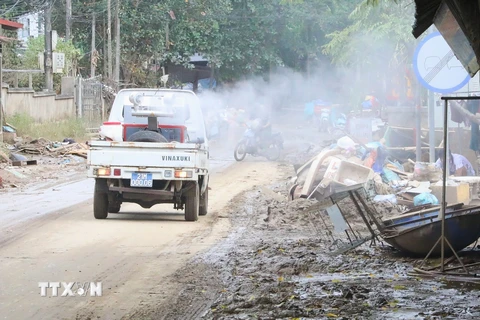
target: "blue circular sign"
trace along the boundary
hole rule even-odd
[[[470,76],[461,63],[456,57],[448,44],[438,31],[428,35],[420,42],[415,51],[413,61],[413,68],[417,78],[424,87],[432,91],[444,94],[455,92],[465,86],[470,81]]]

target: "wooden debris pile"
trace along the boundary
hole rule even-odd
[[[72,155],[78,156],[87,159],[87,154],[88,146],[84,143],[76,143],[78,142],[70,143],[71,142],[66,143],[52,142],[42,138],[28,142],[30,143],[16,144],[16,152],[20,152],[28,154],[37,155],[43,155],[57,157]]]

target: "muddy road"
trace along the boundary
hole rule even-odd
[[[127,317],[134,319],[266,319],[399,319],[480,319],[480,309],[478,299],[480,286],[473,284],[415,277],[407,275],[419,261],[404,257],[390,247],[378,242],[371,246],[369,242],[345,254],[335,254],[336,249],[328,238],[319,215],[306,213],[310,204],[305,202],[289,203],[285,202],[286,189],[283,183],[273,183],[255,188],[238,196],[233,200],[227,213],[231,222],[231,231],[227,237],[207,251],[195,257],[189,264],[172,275],[179,288],[178,296],[170,298],[170,302],[144,306]],[[281,164],[277,168],[287,178],[288,172]],[[431,260],[428,264],[437,265],[439,260]]]
[[[177,284],[170,276],[187,264],[192,257],[228,236],[230,224],[226,211],[227,207],[236,196],[256,185],[268,183],[275,176],[277,167],[270,163],[258,161],[238,163],[222,159],[213,162],[214,171],[211,177],[209,214],[195,223],[185,222],[182,214],[166,206],[157,206],[147,211],[134,204],[124,204],[120,214],[112,215],[105,221],[94,220],[92,213],[92,181],[85,180],[51,189],[1,195],[0,236],[0,319],[118,319],[145,305],[158,305],[164,300],[178,294]],[[41,297],[38,282],[102,282],[103,293],[102,297],[60,297],[63,288],[59,289],[59,297]]]
[[[370,242],[344,254],[331,254],[335,247],[327,233],[323,212],[310,213],[311,202],[306,200],[286,201],[294,163],[300,163],[317,153],[319,146],[304,141],[315,141],[301,136],[304,132],[293,127],[285,146],[287,155],[279,163],[267,162],[249,156],[244,162],[235,163],[230,156],[213,158],[210,188],[209,214],[195,223],[184,222],[183,213],[177,213],[168,206],[157,206],[150,210],[145,210],[136,205],[124,205],[120,214],[111,214],[107,220],[94,220],[92,210],[93,181],[82,179],[61,185],[39,185],[17,192],[0,194],[0,319],[71,319],[82,320],[105,319],[169,319],[438,319],[480,319],[479,287],[468,283],[450,283],[442,280],[413,277],[408,274],[419,261],[403,257],[381,242],[369,247]],[[101,297],[52,297],[50,288],[47,297],[41,297],[38,282],[102,282],[103,293]],[[367,232],[365,226],[360,230],[361,220],[358,216],[358,232]],[[439,263],[432,259],[430,266]]]

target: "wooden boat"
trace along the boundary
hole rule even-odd
[[[441,206],[433,206],[425,209],[413,211],[384,221],[382,221],[381,236],[388,243],[399,250],[413,256],[426,256],[438,241],[441,235],[441,219],[439,215],[441,212]],[[461,204],[447,206],[445,216],[445,235],[455,251],[461,250],[473,243],[480,237],[480,206],[466,206]],[[441,255],[441,246],[439,242],[430,255],[435,256]],[[451,256],[452,252],[450,248],[445,242],[445,254]]]

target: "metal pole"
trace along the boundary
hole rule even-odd
[[[107,41],[107,52],[108,50],[107,57],[108,57],[107,64],[107,72],[108,72],[107,76],[109,80],[112,80],[113,76],[112,69],[112,41],[111,24],[112,26],[111,17],[111,0],[107,0],[107,18],[108,22],[107,33],[108,36]]]
[[[430,90],[428,90],[428,111],[429,133],[429,162],[433,164],[436,160],[435,149],[435,110],[434,93]]]
[[[348,193],[356,208],[362,219],[370,232],[372,236],[372,239],[375,239],[376,236],[374,231],[370,225],[361,208],[360,205],[355,197],[354,192],[352,191],[348,191]]]
[[[52,5],[50,1],[47,6],[45,10],[45,66],[44,64],[45,72],[45,88],[49,91],[53,91],[53,71],[52,66],[53,68],[52,51],[52,32],[51,19]]]
[[[433,164],[436,160],[435,149],[435,103],[434,99],[435,99],[434,93],[432,90],[428,90],[428,112],[429,134],[429,162]],[[433,26],[429,28],[428,33],[430,34],[434,32],[434,26]]]
[[[446,190],[447,168],[447,164],[449,161],[448,157],[449,153],[447,148],[448,146],[447,141],[448,143],[448,100],[445,100],[444,107],[444,129],[443,131],[444,137],[443,159],[444,159],[443,163],[442,199],[441,214],[442,212],[441,231],[441,272],[444,272],[444,260],[445,238],[445,222],[446,200]]]
[[[115,66],[114,79],[117,85],[118,86],[119,86],[120,78],[120,64],[121,54],[120,50],[121,46],[120,39],[120,20],[119,16],[120,6],[120,0],[116,0],[115,19]]]
[[[72,0],[66,0],[66,27],[65,40],[68,41],[71,39],[71,35],[72,19]]]
[[[416,118],[416,161],[419,162],[421,161],[421,152],[422,154],[421,147],[421,96],[420,91],[421,89],[419,83],[417,86],[417,97]]]
[[[4,121],[3,116],[3,97],[2,93],[3,87],[3,74],[2,70],[3,64],[2,47],[2,43],[0,43],[0,142],[3,142],[3,125]],[[1,25],[0,27],[0,36],[1,34]]]
[[[94,78],[95,76],[95,67],[97,62],[95,58],[96,46],[95,48],[96,42],[96,26],[95,13],[92,13],[91,38],[91,75],[90,73],[91,78]]]
[[[82,87],[83,81],[81,77],[78,77],[78,104],[77,108],[78,112],[78,117],[81,118],[83,117],[83,94],[82,96],[83,90],[83,85]]]

